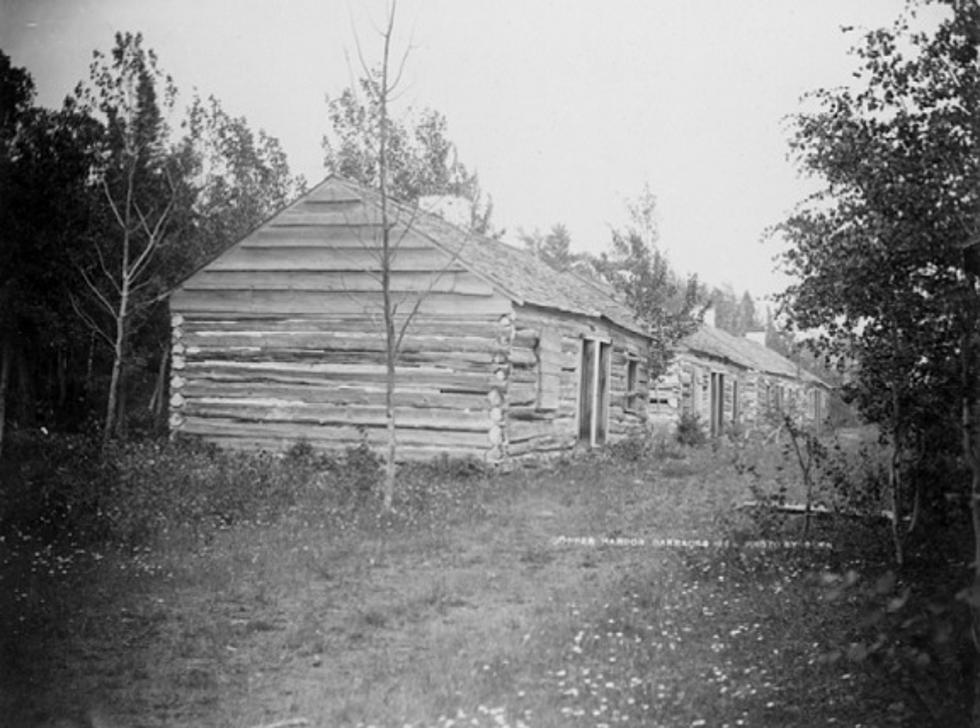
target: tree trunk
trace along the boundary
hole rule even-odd
[[[384,489],[384,509],[392,510],[395,485],[397,447],[394,395],[396,384],[397,341],[394,320],[395,312],[392,300],[390,281],[392,260],[389,219],[387,177],[389,166],[388,161],[388,95],[390,91],[388,78],[390,45],[394,19],[395,7],[393,2],[390,9],[387,29],[383,36],[384,40],[381,80],[378,97],[380,111],[379,120],[379,151],[378,160],[382,242],[381,278],[386,348],[386,423],[388,439]]]
[[[84,388],[86,396],[90,396],[92,391],[92,383],[94,364],[96,334],[94,331],[90,333],[90,338],[88,352],[86,360],[86,370]]]
[[[116,428],[116,436],[124,440],[128,438],[128,403],[127,372],[125,359],[121,364],[120,368],[117,399]]]
[[[165,424],[165,417],[166,409],[164,405],[166,401],[167,379],[167,374],[170,352],[169,346],[165,346],[162,352],[157,374],[154,390],[150,400],[148,408],[153,418],[154,426],[155,430],[162,432]]]
[[[57,402],[59,411],[63,410],[68,398],[68,352],[64,346],[58,346],[56,361],[57,365],[57,383],[58,389]]]
[[[973,661],[973,686],[971,724],[976,728],[980,728],[980,599],[980,514],[980,430],[978,426],[978,392],[980,385],[975,365],[975,356],[978,343],[976,335],[964,335],[961,357],[962,367],[962,451],[971,473],[970,505],[971,521],[974,541],[973,574],[971,594],[969,601],[972,640],[974,648]]]
[[[890,527],[896,564],[899,568],[904,564],[904,558],[903,539],[901,531],[901,503],[900,499],[901,483],[899,456],[899,440],[896,434],[893,438],[893,452],[890,460],[889,477],[889,489],[892,506],[892,512],[890,522]]]
[[[908,527],[906,531],[906,536],[910,536],[916,529],[922,515],[922,489],[918,478],[913,484],[913,496],[912,509]]]
[[[23,346],[12,346],[12,358],[16,358],[17,372],[17,381],[19,393],[18,402],[18,419],[21,426],[29,428],[34,426],[36,418],[35,384],[32,369],[28,364],[27,357]]]
[[[2,350],[0,350],[0,459],[2,459],[5,429],[6,409],[6,396],[8,385],[11,366],[11,347],[7,338],[4,338],[2,344]]]
[[[980,444],[977,440],[980,433],[976,432],[976,407],[968,404],[964,408],[964,417],[968,418],[969,426],[965,431],[964,444],[971,473],[970,509],[974,541],[973,577],[969,603],[971,618],[971,632],[974,649],[973,660],[973,691],[972,724],[975,728],[980,728],[980,456]]]
[[[970,606],[972,639],[974,647],[973,673],[973,696],[972,725],[976,728],[980,728],[980,603],[977,598],[980,594],[980,469],[974,469],[972,476],[971,508],[974,539],[974,571],[972,588],[971,592],[973,596]]]
[[[890,459],[889,478],[889,488],[892,504],[891,532],[896,565],[902,568],[904,561],[903,536],[901,532],[901,454],[904,443],[904,433],[901,423],[900,399],[897,386],[893,384],[891,388],[893,425],[892,436],[893,451]]]
[[[388,441],[384,484],[383,505],[386,510],[392,510],[395,487],[397,444],[395,415],[393,406],[395,385],[395,375],[393,362],[387,367],[388,371],[386,379],[386,422]]]
[[[117,423],[118,399],[124,353],[125,333],[125,310],[127,302],[127,292],[124,287],[116,323],[116,333],[113,350],[113,364],[110,379],[105,420],[103,434],[103,447],[107,445],[115,434]]]

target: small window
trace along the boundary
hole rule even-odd
[[[558,410],[560,401],[561,367],[562,360],[560,332],[553,329],[546,329],[541,332],[535,351],[537,362],[538,383],[537,394],[537,410]]]
[[[642,392],[640,392],[639,379],[639,360],[630,356],[626,361],[626,385],[625,410],[636,412],[641,408],[642,398]]]

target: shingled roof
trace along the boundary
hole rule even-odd
[[[530,253],[503,242],[465,230],[430,212],[389,201],[395,219],[406,222],[415,231],[424,235],[438,247],[454,256],[467,268],[484,278],[518,305],[531,305],[603,319],[633,332],[649,336],[649,328],[635,317],[630,309],[608,292],[570,271],[557,271]],[[340,182],[358,197],[376,207],[380,206],[380,197],[375,191],[336,177],[328,177],[326,181]]]
[[[724,360],[736,366],[773,375],[796,379],[826,387],[829,386],[819,378],[773,350],[763,345],[745,338],[735,336],[723,330],[704,325],[681,341],[681,346],[692,352]]]

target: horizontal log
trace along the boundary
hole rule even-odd
[[[367,427],[383,428],[387,424],[384,405],[326,404],[302,404],[268,399],[262,400],[219,398],[198,399],[186,400],[182,411],[185,415],[212,418],[225,418],[242,422],[258,422],[311,423],[319,425]],[[395,414],[397,428],[462,431],[469,432],[487,432],[490,426],[490,419],[486,410],[469,412],[462,410],[425,407],[396,407]]]
[[[185,290],[281,290],[316,291],[378,292],[382,290],[381,273],[345,272],[263,271],[217,270],[205,269],[189,279],[181,286]],[[389,291],[400,293],[406,292],[423,293],[456,293],[463,295],[491,296],[495,290],[481,279],[470,273],[457,271],[435,272],[394,271],[390,277]]]
[[[348,210],[364,206],[366,203],[360,196],[349,194],[340,194],[342,195],[316,196],[305,196],[291,206],[290,209],[336,210],[334,211]]]
[[[556,420],[536,420],[532,421],[508,420],[507,427],[507,436],[509,441],[513,443],[525,441],[537,437],[553,436],[562,434],[561,430],[556,428]]]
[[[319,351],[330,350],[353,351],[385,351],[386,347],[382,331],[316,332],[209,331],[204,330],[189,332],[182,340],[187,347],[202,351],[210,349],[215,350],[246,347],[273,350],[281,348],[293,350],[306,349]],[[496,343],[491,339],[476,336],[430,335],[405,334],[400,347],[401,352],[480,352],[492,354],[498,351]]]
[[[382,225],[382,211],[376,206],[351,203],[338,204],[334,202],[327,204],[314,200],[304,201],[285,210],[270,221],[269,225],[349,225],[353,226],[372,225]],[[422,214],[418,209],[389,206],[387,210],[386,223],[391,226],[410,227],[420,221]]]
[[[249,312],[287,314],[329,311],[335,314],[358,314],[368,317],[381,317],[382,303],[381,294],[330,292],[287,291],[207,291],[179,290],[171,298],[171,307],[183,313],[193,312],[228,313]],[[423,314],[444,314],[455,311],[465,314],[489,314],[507,310],[510,301],[496,296],[465,296],[449,293],[432,293],[421,297],[417,310]],[[403,296],[399,307],[406,312],[415,308],[416,297]]]
[[[189,347],[187,354],[187,361],[219,361],[223,363],[306,363],[353,366],[366,365],[383,366],[386,360],[386,354],[383,348],[377,347],[372,350],[329,350],[246,347]],[[397,364],[404,367],[422,366],[435,367],[452,372],[491,373],[492,355],[486,352],[457,352],[401,351],[396,358]]]
[[[537,357],[534,351],[521,347],[514,346],[509,353],[508,359],[512,365],[525,368],[534,368],[537,364]]]
[[[185,328],[189,334],[198,333],[262,332],[269,333],[358,332],[373,334],[367,326],[371,321],[365,319],[364,315],[324,317],[322,313],[310,315],[295,315],[251,314],[236,312],[233,316],[202,313],[188,313]],[[478,316],[424,315],[414,316],[407,329],[407,335],[422,335],[469,336],[495,338],[495,314]],[[396,327],[400,330],[406,317],[400,315],[396,319]]]
[[[340,202],[363,203],[363,193],[335,178],[329,178],[312,188],[302,199],[303,202]]]
[[[380,211],[363,205],[354,205],[335,207],[331,205],[297,205],[280,213],[268,224],[278,225],[380,225],[382,221]]]
[[[370,389],[363,386],[333,387],[321,383],[317,386],[246,382],[216,382],[208,380],[192,380],[181,389],[186,399],[206,397],[224,397],[250,399],[276,399],[314,404],[363,404],[380,406],[384,404],[385,394],[383,386]],[[434,389],[416,390],[398,387],[392,396],[396,406],[423,407],[437,407],[478,411],[489,406],[487,396],[478,394],[447,394]]]
[[[184,433],[186,437],[199,438],[225,449],[239,451],[281,453],[287,451],[296,444],[296,440],[273,438],[262,438],[239,436],[196,435]],[[454,446],[450,449],[434,446],[401,444],[396,451],[396,462],[417,461],[426,461],[445,456],[456,458],[472,457],[482,461],[487,451],[483,448]],[[359,446],[360,440],[336,441],[310,443],[314,450],[342,457],[345,448]],[[384,457],[386,450],[382,444],[375,444],[374,449],[378,457]]]
[[[243,248],[262,247],[315,247],[327,249],[336,248],[378,248],[382,246],[381,228],[377,225],[297,225],[273,223],[252,233],[238,245]],[[413,248],[424,249],[435,249],[431,240],[413,231],[406,232],[402,226],[393,230],[389,237],[389,246],[402,250]]]
[[[356,246],[345,248],[325,248],[312,245],[280,246],[261,247],[254,246],[233,248],[203,269],[209,271],[282,271],[295,270],[318,271],[382,271],[382,260],[380,251],[370,247]],[[409,271],[429,271],[464,270],[464,266],[448,254],[433,247],[426,249],[409,248],[394,251],[390,259],[390,270]]]
[[[523,347],[529,349],[534,350],[538,343],[540,333],[538,329],[518,328],[515,331],[514,340],[513,342],[515,347]]]
[[[523,384],[537,387],[538,379],[537,369],[524,367],[516,367],[511,371],[510,382],[516,384]]]
[[[517,457],[539,453],[551,453],[570,450],[576,445],[576,437],[569,435],[551,435],[518,442],[509,442],[507,448],[507,455]]]
[[[334,365],[299,363],[240,362],[236,363],[211,361],[188,361],[185,375],[186,379],[241,382],[272,382],[322,385],[329,382],[338,385],[383,385],[387,376],[384,365]],[[411,389],[426,387],[437,387],[442,391],[454,393],[476,393],[485,395],[495,383],[493,378],[482,372],[453,372],[432,367],[396,367],[396,388],[401,386]]]
[[[181,427],[182,432],[195,435],[234,436],[279,439],[291,441],[307,440],[312,443],[323,442],[343,442],[356,443],[364,441],[373,446],[384,444],[388,440],[386,427],[358,427],[347,425],[323,425],[282,422],[242,422],[227,418],[188,416]],[[396,436],[399,443],[406,445],[419,445],[432,447],[449,448],[457,446],[477,448],[489,448],[488,432],[475,432],[398,427]]]
[[[536,402],[537,394],[537,387],[533,384],[528,384],[511,381],[508,386],[507,393],[507,401],[511,406],[532,403]]]
[[[507,414],[509,419],[515,421],[546,421],[550,423],[555,417],[555,410],[541,410],[534,406],[518,406],[512,405],[508,407]]]

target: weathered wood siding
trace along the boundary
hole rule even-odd
[[[706,433],[710,431],[711,413],[711,373],[723,375],[723,429],[736,424],[745,431],[763,429],[776,423],[781,412],[791,413],[806,425],[821,425],[827,414],[829,395],[825,389],[812,383],[777,375],[745,369],[724,361],[683,351],[672,362],[666,374],[651,387],[651,398],[656,395],[654,423],[661,429],[676,425],[683,413],[699,416]],[[737,382],[738,402],[735,411],[735,382]]]
[[[381,227],[377,214],[357,199],[328,188],[313,193],[271,220],[192,277],[172,296],[173,332],[172,429],[231,447],[284,449],[302,439],[321,449],[337,449],[363,441],[379,446],[385,439],[385,347],[381,290]],[[495,459],[502,455],[502,402],[507,380],[501,364],[509,359],[512,303],[481,278],[463,268],[452,251],[442,250],[423,235],[405,231],[410,219],[392,230],[391,292],[402,322],[410,311],[417,312],[404,340],[397,367],[396,416],[400,454],[405,457],[429,457],[444,452]]]
[[[515,310],[514,327],[505,404],[505,438],[507,455],[518,457],[572,449],[579,442],[577,414],[579,405],[581,342],[586,338],[610,342],[612,348],[609,366],[609,393],[607,413],[607,439],[611,441],[622,437],[645,421],[648,384],[646,340],[642,337],[596,319],[527,306],[518,306]],[[628,361],[636,361],[636,391],[631,399],[627,391]]]

